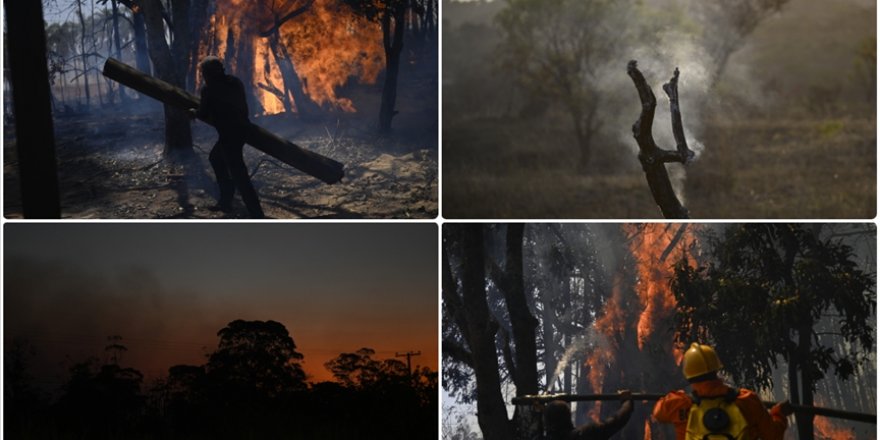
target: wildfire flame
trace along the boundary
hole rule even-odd
[[[638,350],[643,351],[646,343],[657,328],[658,323],[670,317],[676,306],[675,298],[669,286],[669,280],[673,273],[673,263],[685,257],[691,265],[697,264],[689,253],[695,242],[694,225],[647,224],[642,226],[632,225],[624,225],[624,232],[633,238],[628,245],[636,263],[637,280],[635,287],[639,302],[638,318],[636,328]],[[614,361],[617,341],[622,339],[628,324],[622,305],[622,273],[616,273],[614,279],[611,297],[607,301],[600,316],[593,323],[596,333],[603,335],[611,342],[611,346],[605,349],[598,347],[589,354],[585,363],[589,368],[589,380],[594,392],[601,393],[606,373]],[[669,348],[670,355],[677,364],[681,362],[683,351],[672,344],[672,334],[664,342]],[[588,415],[595,420],[599,419],[601,405],[597,403],[590,411]]]
[[[838,427],[830,420],[824,417],[816,416],[814,421],[816,440],[855,440],[855,435],[852,430]]]
[[[293,87],[298,88],[313,101],[319,105],[354,113],[355,108],[351,100],[337,95],[336,91],[353,77],[362,83],[373,84],[384,67],[384,52],[382,46],[382,33],[379,24],[357,15],[338,0],[315,0],[311,5],[301,0],[216,0],[216,8],[209,21],[210,27],[200,46],[200,56],[214,54],[224,59],[228,71],[249,82],[266,115],[285,111],[283,99],[288,100],[296,111],[304,104],[295,101]],[[283,23],[274,36],[264,37],[260,34],[272,29],[279,18],[301,7],[306,7],[305,12]],[[282,76],[281,62],[290,62],[298,79]]]
[[[840,427],[838,427],[832,419],[820,416],[816,416],[814,419],[814,435],[817,440],[855,440],[856,436],[853,430]],[[814,403],[819,406],[826,406],[826,405],[822,398],[817,397]]]
[[[669,279],[672,274],[672,263],[685,257],[692,267],[695,263],[688,253],[695,240],[691,225],[645,224],[638,234],[634,225],[625,225],[625,231],[629,234],[637,234],[630,243],[630,249],[637,262],[638,279],[636,290],[643,308],[637,324],[638,346],[641,351],[650,335],[654,333],[657,323],[669,317],[674,311],[676,304],[675,298],[669,286]],[[675,350],[676,362],[679,363],[683,354],[680,350]],[[677,242],[673,243],[677,236]]]

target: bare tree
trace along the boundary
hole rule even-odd
[[[640,117],[632,126],[633,135],[637,142],[640,150],[638,157],[642,165],[652,194],[665,218],[688,219],[688,211],[680,204],[671,184],[664,164],[671,162],[679,162],[685,165],[694,155],[693,151],[689,149],[684,135],[678,99],[678,82],[679,72],[676,67],[673,77],[663,87],[670,101],[673,134],[677,144],[675,151],[660,149],[653,140],[652,129],[656,99],[650,87],[642,74],[638,69],[636,61],[629,61],[627,68],[627,72],[632,79],[638,92],[642,106]]]

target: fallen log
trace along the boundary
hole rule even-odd
[[[588,394],[584,395],[564,394],[545,394],[541,395],[529,395],[519,396],[512,399],[513,405],[523,405],[535,403],[546,403],[551,401],[558,400],[569,402],[582,401],[619,401],[621,397],[620,394]],[[876,414],[861,413],[821,407],[790,404],[791,407],[795,413],[852,420],[867,423],[877,424],[877,419]],[[657,401],[666,394],[632,393],[631,396],[633,401]],[[763,401],[763,404],[769,408],[775,405],[779,402],[767,401]]]
[[[252,123],[246,139],[246,143],[263,152],[277,159],[329,184],[337,183],[344,176],[344,165],[334,160],[311,151],[306,150]],[[112,58],[108,58],[103,69],[103,75],[109,78],[166,104],[186,110],[199,107],[200,99],[185,91],[166,82],[150,76]],[[213,126],[212,122],[199,118],[203,121]]]

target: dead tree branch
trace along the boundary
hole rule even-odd
[[[636,60],[628,62],[627,73],[632,79],[638,92],[642,107],[639,119],[633,124],[632,131],[640,150],[638,157],[641,163],[653,197],[665,218],[682,219],[688,218],[688,211],[679,201],[673,189],[665,167],[665,163],[676,162],[687,164],[694,154],[687,146],[682,124],[679,104],[677,83],[679,72],[676,68],[672,79],[662,87],[669,98],[672,117],[673,132],[676,142],[676,150],[665,150],[658,147],[653,138],[652,129],[656,100],[642,73],[638,70]]]

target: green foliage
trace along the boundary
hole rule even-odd
[[[671,284],[679,304],[676,315],[680,342],[703,341],[714,345],[727,370],[738,384],[758,388],[769,388],[772,384],[772,372],[779,358],[796,363],[799,370],[810,367],[814,382],[822,378],[833,367],[833,374],[844,380],[853,373],[855,365],[865,362],[874,345],[874,328],[871,323],[876,309],[874,276],[859,268],[851,248],[841,243],[820,237],[818,226],[783,224],[745,224],[728,228],[721,238],[711,237],[708,248],[712,249],[710,260],[702,267],[692,268],[679,261]],[[851,351],[840,353],[825,344],[817,329],[829,313],[837,316],[836,331]],[[811,343],[803,345],[804,338]]]

